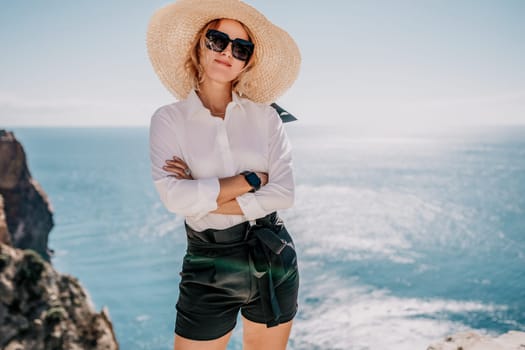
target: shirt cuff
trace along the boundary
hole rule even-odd
[[[254,220],[263,217],[267,214],[265,210],[259,204],[254,193],[246,193],[236,198],[237,201],[246,218],[249,220]]]
[[[220,186],[218,178],[207,178],[198,180],[198,203],[202,203],[202,208],[199,208],[200,213],[193,217],[198,220],[202,218],[208,214],[212,211],[218,209],[217,202],[217,198],[220,191]]]

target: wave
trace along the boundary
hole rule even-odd
[[[458,331],[472,330],[461,322],[449,320],[455,314],[467,315],[473,313],[481,313],[491,317],[507,309],[507,305],[487,304],[475,301],[464,301],[441,299],[404,298],[392,296],[387,289],[377,289],[360,283],[355,279],[343,279],[327,271],[320,271],[314,279],[310,269],[309,278],[303,279],[300,312],[293,328],[291,340],[291,349],[321,349],[325,350],[340,349],[350,350],[355,349],[388,349],[403,350],[424,349],[435,340]]]

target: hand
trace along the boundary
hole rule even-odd
[[[191,171],[187,165],[183,160],[178,157],[174,156],[171,160],[166,160],[166,165],[162,169],[171,173],[169,176],[172,176],[178,179],[188,179],[193,180],[191,173]]]
[[[268,182],[268,174],[263,172],[255,172],[257,176],[258,176],[261,181],[261,187],[267,184]]]

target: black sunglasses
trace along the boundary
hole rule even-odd
[[[226,49],[230,42],[232,43],[232,49],[231,47],[232,56],[237,59],[243,61],[248,61],[253,53],[254,48],[254,44],[249,41],[237,38],[233,40],[225,33],[213,29],[209,29],[206,34],[206,46],[207,48],[216,52],[222,52]]]

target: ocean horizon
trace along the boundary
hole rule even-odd
[[[296,243],[301,279],[299,309],[289,343],[290,350],[373,349],[425,349],[430,344],[458,331],[472,330],[491,335],[525,329],[525,126],[497,126],[447,132],[389,136],[360,135],[337,127],[304,125],[300,121],[285,125],[294,149],[294,168],[297,186],[295,206],[280,213]],[[46,128],[6,127],[13,132],[25,149],[30,172],[47,194],[53,208],[55,225],[49,236],[49,247],[55,251],[51,262],[57,270],[77,277],[88,292],[97,310],[108,308],[121,349],[161,350],[172,347],[179,274],[186,243],[182,218],[170,213],[163,207],[153,186],[150,171],[147,127]],[[230,341],[229,350],[242,349],[242,337],[240,323]]]

